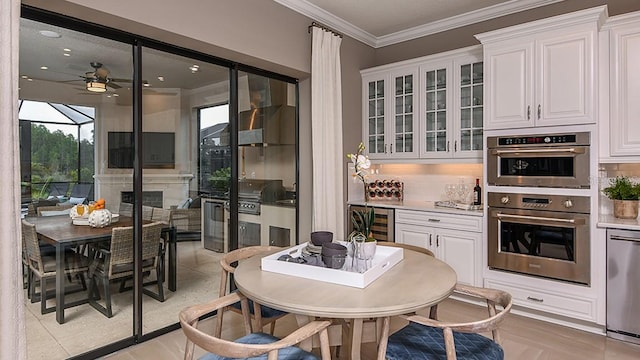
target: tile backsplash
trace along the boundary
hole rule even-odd
[[[396,180],[400,181],[404,183],[404,200],[411,200],[435,201],[448,199],[445,193],[445,186],[448,184],[456,184],[463,182],[473,187],[477,177],[482,185],[482,164],[377,164],[370,167],[371,173],[368,177],[369,181],[381,179]],[[348,199],[352,201],[363,200],[364,196],[363,188],[361,182],[356,179],[348,182]],[[352,175],[353,169],[347,168],[347,173]]]
[[[619,176],[626,176],[630,177],[631,181],[635,183],[640,183],[640,164],[636,163],[613,163],[609,164],[600,164],[598,173],[599,179],[598,178],[599,192],[599,211],[601,215],[608,215],[613,213],[613,202],[602,193],[602,189],[606,188],[610,184],[610,180],[614,179]]]

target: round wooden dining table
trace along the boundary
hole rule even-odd
[[[366,319],[387,319],[391,316],[409,313],[434,305],[445,299],[452,293],[457,280],[455,271],[447,264],[431,256],[411,250],[404,249],[403,259],[364,289],[261,270],[261,256],[257,256],[241,261],[235,271],[234,278],[238,289],[247,297],[261,304],[296,315],[299,325],[316,317],[344,320],[348,334],[342,336],[343,345],[350,349],[350,359],[360,359],[363,324]],[[303,347],[311,348],[311,343],[302,343]]]

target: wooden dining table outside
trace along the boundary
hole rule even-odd
[[[64,312],[65,308],[87,302],[86,300],[71,304],[65,305],[65,278],[64,274],[65,254],[65,249],[72,246],[101,242],[110,240],[113,227],[133,226],[133,218],[125,216],[120,216],[118,221],[106,227],[98,228],[82,225],[74,225],[71,218],[67,215],[55,216],[28,217],[24,220],[36,225],[36,230],[40,240],[54,246],[56,250],[56,319],[59,324],[64,324]],[[176,291],[176,250],[176,229],[168,226],[162,230],[164,234],[168,234],[167,246],[169,259],[168,263],[168,288],[172,291]]]
[[[452,293],[457,280],[455,271],[447,264],[428,255],[409,250],[403,249],[405,258],[365,288],[358,288],[261,270],[261,256],[257,256],[241,261],[235,271],[234,278],[237,286],[244,295],[261,304],[297,315],[299,324],[305,323],[301,316],[307,319],[318,317],[344,320],[348,321],[348,333],[343,339],[352,359],[360,359],[363,324],[366,319],[388,319],[392,316],[413,312],[436,304],[445,299]],[[307,342],[306,347],[312,346]]]

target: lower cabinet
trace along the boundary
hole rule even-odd
[[[467,227],[463,230],[455,228],[452,224],[459,218],[458,224],[464,224],[468,217],[464,215],[443,215],[436,213],[405,210],[397,210],[396,215],[395,242],[426,248],[433,252],[436,257],[449,265],[456,271],[458,282],[470,285],[481,285],[481,257],[482,231],[480,226],[471,232]],[[479,226],[483,217],[477,217]]]

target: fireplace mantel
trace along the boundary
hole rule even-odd
[[[182,203],[189,195],[189,182],[194,178],[194,174],[143,174],[143,191],[163,191],[163,207],[168,208],[172,205],[177,205]],[[102,174],[93,176],[95,180],[96,198],[100,197],[106,199],[106,206],[111,212],[118,212],[122,192],[132,191],[133,187],[133,179],[132,174]]]

